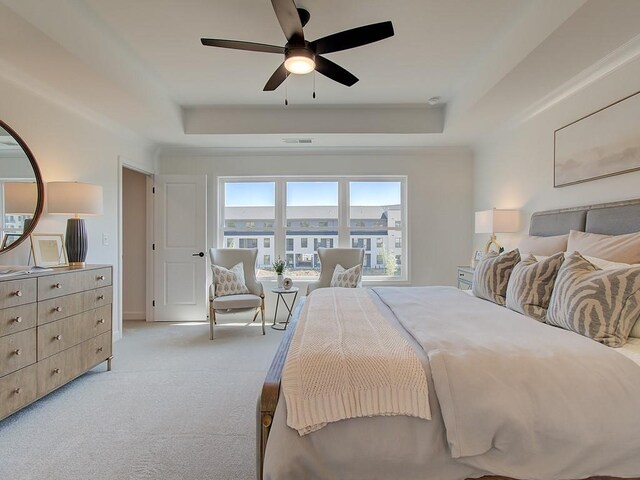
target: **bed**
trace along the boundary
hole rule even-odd
[[[314,479],[400,479],[533,478],[550,479],[613,478],[637,478],[640,474],[640,365],[640,340],[632,340],[621,349],[612,349],[574,333],[552,327],[450,287],[389,287],[370,290],[371,298],[386,321],[410,344],[426,373],[431,420],[405,416],[384,416],[356,418],[333,423],[303,437],[287,425],[287,408],[280,388],[283,369],[296,327],[295,321],[282,341],[267,376],[258,403],[257,466],[258,478],[267,480]],[[562,235],[572,230],[615,235],[640,231],[640,200],[533,213],[529,233],[538,236]],[[296,310],[296,320],[305,304],[301,301]],[[567,430],[576,433],[574,438],[566,438]]]

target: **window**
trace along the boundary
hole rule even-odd
[[[288,276],[317,277],[320,270],[317,252],[318,248],[353,247],[365,249],[364,270],[365,280],[403,280],[407,279],[406,264],[406,246],[402,240],[406,223],[405,185],[406,177],[397,176],[384,178],[371,176],[367,177],[336,177],[220,178],[219,244],[259,249],[259,276],[273,276],[271,264],[275,258],[285,259]]]
[[[257,248],[258,242],[259,241],[255,238],[240,238],[239,241],[239,248]]]
[[[402,270],[401,263],[396,260],[396,256],[403,257],[401,237],[402,233],[403,218],[406,206],[403,204],[402,197],[403,182],[399,180],[395,181],[365,181],[349,181],[349,225],[352,244],[368,251],[371,250],[371,238],[376,237],[376,268],[364,266],[364,276],[380,276],[396,278],[406,278],[406,274]],[[390,251],[386,245],[396,245],[396,250]]]
[[[315,259],[314,253],[320,247],[326,247],[330,248],[337,244],[338,234],[338,211],[339,183],[335,181],[285,181],[284,185],[285,191],[285,218],[287,251],[294,251],[294,265],[288,269],[288,274],[292,276],[314,277],[319,275],[320,265]],[[309,238],[313,239],[313,252],[308,252]],[[301,240],[294,242],[300,245],[299,249],[293,249],[294,241],[297,237]]]
[[[258,251],[258,259],[264,259],[272,253],[263,249],[268,249],[275,234],[275,182],[271,181],[249,182],[229,182],[224,183],[220,191],[224,195],[221,202],[223,206],[221,218],[221,228],[223,239],[220,243],[234,249],[236,244],[241,248],[258,248],[258,244],[262,246]],[[273,269],[270,261],[262,264],[258,261],[257,277],[269,277],[273,275]]]

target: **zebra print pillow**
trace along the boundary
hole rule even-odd
[[[477,297],[488,300],[500,305],[505,305],[505,300],[509,278],[514,267],[520,260],[520,255],[518,249],[498,255],[492,251],[480,261],[475,270],[472,286],[472,293]]]
[[[564,260],[564,253],[558,253],[543,260],[537,261],[533,254],[529,256],[514,267],[509,279],[506,296],[506,306],[510,309],[538,320],[544,321],[551,297],[557,273]]]
[[[632,328],[640,314],[640,268],[601,270],[582,257],[577,251],[568,256],[558,272],[546,319],[547,323],[574,331],[611,347],[620,347],[626,342]]]

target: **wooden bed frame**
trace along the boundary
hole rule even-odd
[[[550,236],[568,233],[569,229],[605,234],[620,234],[640,231],[640,199],[627,201],[553,210],[533,213],[531,220],[530,235]],[[300,314],[305,302],[305,297],[302,297],[293,314],[290,324],[278,348],[267,374],[257,405],[257,479],[263,480],[263,468],[265,452],[271,426],[279,398],[281,378],[287,354]],[[591,477],[585,480],[640,480],[640,476],[625,479],[606,477]],[[496,476],[483,476],[482,480],[515,480],[507,477]]]

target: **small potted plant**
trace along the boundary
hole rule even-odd
[[[286,265],[285,261],[278,257],[277,262],[276,260],[273,264],[273,268],[277,275],[277,284],[278,288],[283,288],[283,275]]]

